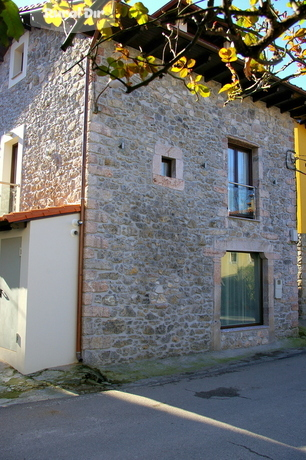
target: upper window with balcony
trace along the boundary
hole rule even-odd
[[[256,215],[255,188],[253,184],[252,157],[252,151],[250,150],[239,147],[233,145],[229,145],[228,150],[228,201],[229,215],[235,217],[255,219]]]
[[[24,125],[15,128],[11,131],[3,135],[1,139],[0,150],[0,216],[13,212],[19,211],[20,203],[21,181],[23,144],[24,130]]]

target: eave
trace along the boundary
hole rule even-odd
[[[51,217],[54,217],[68,214],[79,213],[81,208],[80,204],[68,204],[64,205],[39,209],[34,209],[26,211],[14,212],[2,215],[0,218],[0,231],[12,229],[14,225],[28,222],[34,220]]]
[[[297,123],[306,125],[306,93],[303,89],[274,77],[273,79],[274,85],[269,89],[257,92],[250,96],[254,102],[262,102],[266,104],[267,108],[276,107],[283,113],[288,112]],[[231,82],[231,73],[220,60],[218,53],[219,49],[223,46],[223,39],[219,36],[211,36],[203,34],[191,50],[186,53],[186,57],[196,59],[195,73],[203,75],[205,82],[214,81],[222,85]],[[144,54],[148,55],[152,55],[159,59],[172,57],[171,53],[165,49],[165,42],[163,34],[167,30],[166,26],[163,22],[131,30],[124,30],[116,36],[116,41],[135,49],[141,49]],[[187,22],[187,32],[180,30],[178,32],[178,50],[182,50],[194,37],[195,29],[193,21]],[[31,7],[26,7],[21,12],[22,17],[25,24],[30,24],[30,14],[40,10],[42,3]],[[240,77],[243,88],[249,83],[246,79],[243,72],[244,63],[241,59],[232,64]],[[161,19],[163,12],[171,10],[177,4],[177,0],[172,0],[152,15],[152,19]],[[136,23],[133,20],[124,18],[124,26],[130,26]],[[188,8],[196,13],[199,8],[191,4]],[[92,35],[91,32],[86,35]]]

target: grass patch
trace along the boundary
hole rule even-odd
[[[302,339],[306,340],[306,327],[300,326],[299,329],[299,337]]]
[[[6,391],[0,392],[0,399],[15,399],[19,397],[23,392],[21,391],[15,390],[11,390],[13,391]]]

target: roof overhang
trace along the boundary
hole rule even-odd
[[[266,104],[267,108],[276,107],[283,113],[288,111],[290,115],[297,123],[306,124],[306,93],[303,89],[275,77],[272,80],[273,84],[270,89],[258,91],[250,96],[254,102],[260,101]],[[213,81],[220,83],[221,86],[231,82],[231,75],[230,71],[220,59],[218,53],[220,48],[224,46],[222,37],[214,37],[203,34],[194,46],[186,54],[186,58],[192,58],[196,60],[195,73],[202,75],[206,82]],[[165,56],[166,59],[172,57],[169,51],[165,50],[165,42],[163,34],[167,26],[157,25],[146,28],[138,28],[137,30],[123,31],[116,40],[124,45],[137,49],[141,48],[144,53],[148,55],[153,55],[158,58]],[[196,31],[193,21],[190,19],[187,23],[187,31],[178,30],[178,44],[177,49],[182,51],[193,38]],[[250,83],[244,75],[244,60],[238,60],[232,64],[239,76],[242,86],[245,87]],[[173,8],[178,1],[172,0],[154,14],[153,17],[160,17],[165,11]],[[194,5],[190,5],[190,10],[196,12],[199,8]]]
[[[283,113],[288,112],[293,119],[298,123],[306,125],[306,92],[302,89],[296,86],[281,80],[275,77],[273,80],[273,85],[270,89],[259,91],[250,96],[254,102],[260,101],[266,104],[267,108],[276,107]],[[207,83],[212,80],[218,82],[222,86],[231,81],[231,74],[229,70],[220,60],[218,53],[219,49],[223,46],[223,37],[214,37],[203,34],[190,51],[186,53],[186,57],[195,59],[196,63],[195,72],[202,75]],[[161,23],[130,30],[124,30],[116,37],[116,41],[121,42],[123,46],[128,46],[135,49],[141,49],[145,54],[154,56],[160,59],[164,56],[166,59],[172,57],[169,51],[165,50],[165,42],[163,33],[167,30],[168,19],[166,24]],[[190,19],[187,23],[187,32],[179,29],[178,38],[178,50],[182,50],[193,38],[195,31],[194,22]],[[20,9],[20,13],[24,23],[27,27],[31,25],[31,14],[40,11],[44,3],[37,3]],[[172,9],[176,6],[178,0],[171,0],[151,16],[154,18],[161,18],[163,13]],[[244,87],[249,83],[243,73],[244,61],[239,60],[233,63],[233,64],[239,76]],[[125,25],[130,26],[136,23],[132,19],[124,18]],[[195,13],[200,8],[195,5],[190,5],[186,7]],[[91,35],[94,33],[89,31],[86,35]]]
[[[41,209],[37,209],[21,212],[14,212],[4,215],[0,217],[0,231],[9,230],[15,227],[18,227],[18,225],[24,223],[34,220],[65,215],[75,213],[79,213],[81,209],[81,204],[70,204],[54,207],[50,207]]]

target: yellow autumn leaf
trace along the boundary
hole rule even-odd
[[[264,66],[253,59],[252,59],[250,63],[250,68],[254,71],[256,72],[260,72],[261,73],[266,71],[266,68]]]
[[[61,1],[58,6],[59,6],[59,9],[70,9],[70,6],[68,2],[66,1]]]
[[[187,63],[187,68],[189,68],[189,69],[194,67],[196,63],[196,60],[194,59],[189,59]]]
[[[189,73],[189,70],[186,68],[185,68],[181,70],[180,73],[180,77],[183,78],[187,77]]]
[[[116,18],[122,18],[127,16],[128,14],[129,9],[128,6],[121,3],[118,3],[116,6]]]
[[[198,84],[197,81],[198,81],[203,77],[200,75],[198,76],[197,76],[195,80],[190,82],[186,85],[189,90],[191,93],[192,94],[197,94],[201,96],[202,97],[208,97],[210,96],[210,92],[209,88],[202,84]]]
[[[225,62],[232,62],[237,60],[237,57],[235,48],[231,47],[229,48],[221,48],[219,51],[219,55],[222,61]]]
[[[52,24],[56,27],[60,27],[63,21],[62,22],[62,18],[61,16],[57,16],[53,18],[45,17],[44,19],[47,24]]]
[[[129,17],[132,18],[136,19],[137,23],[140,25],[146,24],[148,21],[148,14],[149,10],[144,6],[142,2],[137,2],[130,8],[129,13]]]
[[[88,17],[84,23],[84,25],[92,26],[94,25],[94,21],[92,16]]]
[[[195,88],[195,84],[193,80],[192,82],[190,82],[186,85],[189,90],[191,93],[192,94],[196,94]]]
[[[185,58],[184,56],[177,61],[174,64],[171,68],[170,70],[174,72],[179,72],[183,69],[187,62],[186,56]]]
[[[247,33],[243,38],[244,41],[246,45],[250,46],[257,43],[257,39],[256,35],[251,33]]]
[[[113,16],[115,11],[114,5],[112,1],[109,2],[104,6],[103,11],[102,9],[104,15],[107,16]]]
[[[98,21],[97,22],[96,26],[99,31],[103,37],[107,38],[111,36],[112,34],[112,29],[110,26],[109,22],[106,19],[102,19]]]
[[[97,28],[100,32],[105,29],[110,29],[111,31],[111,27],[116,27],[120,25],[114,20],[113,19],[104,17],[104,18],[98,20],[97,23]],[[107,34],[105,35],[109,36],[112,34]]]
[[[198,86],[197,84],[198,91],[197,91],[200,96],[203,97],[208,97],[210,96],[210,92],[209,88],[201,84],[199,84]]]
[[[220,93],[231,90],[237,85],[232,83],[231,84],[227,84],[222,87],[219,91],[219,93]]]
[[[300,38],[305,36],[306,30],[305,28],[301,28],[294,34],[294,38]]]

